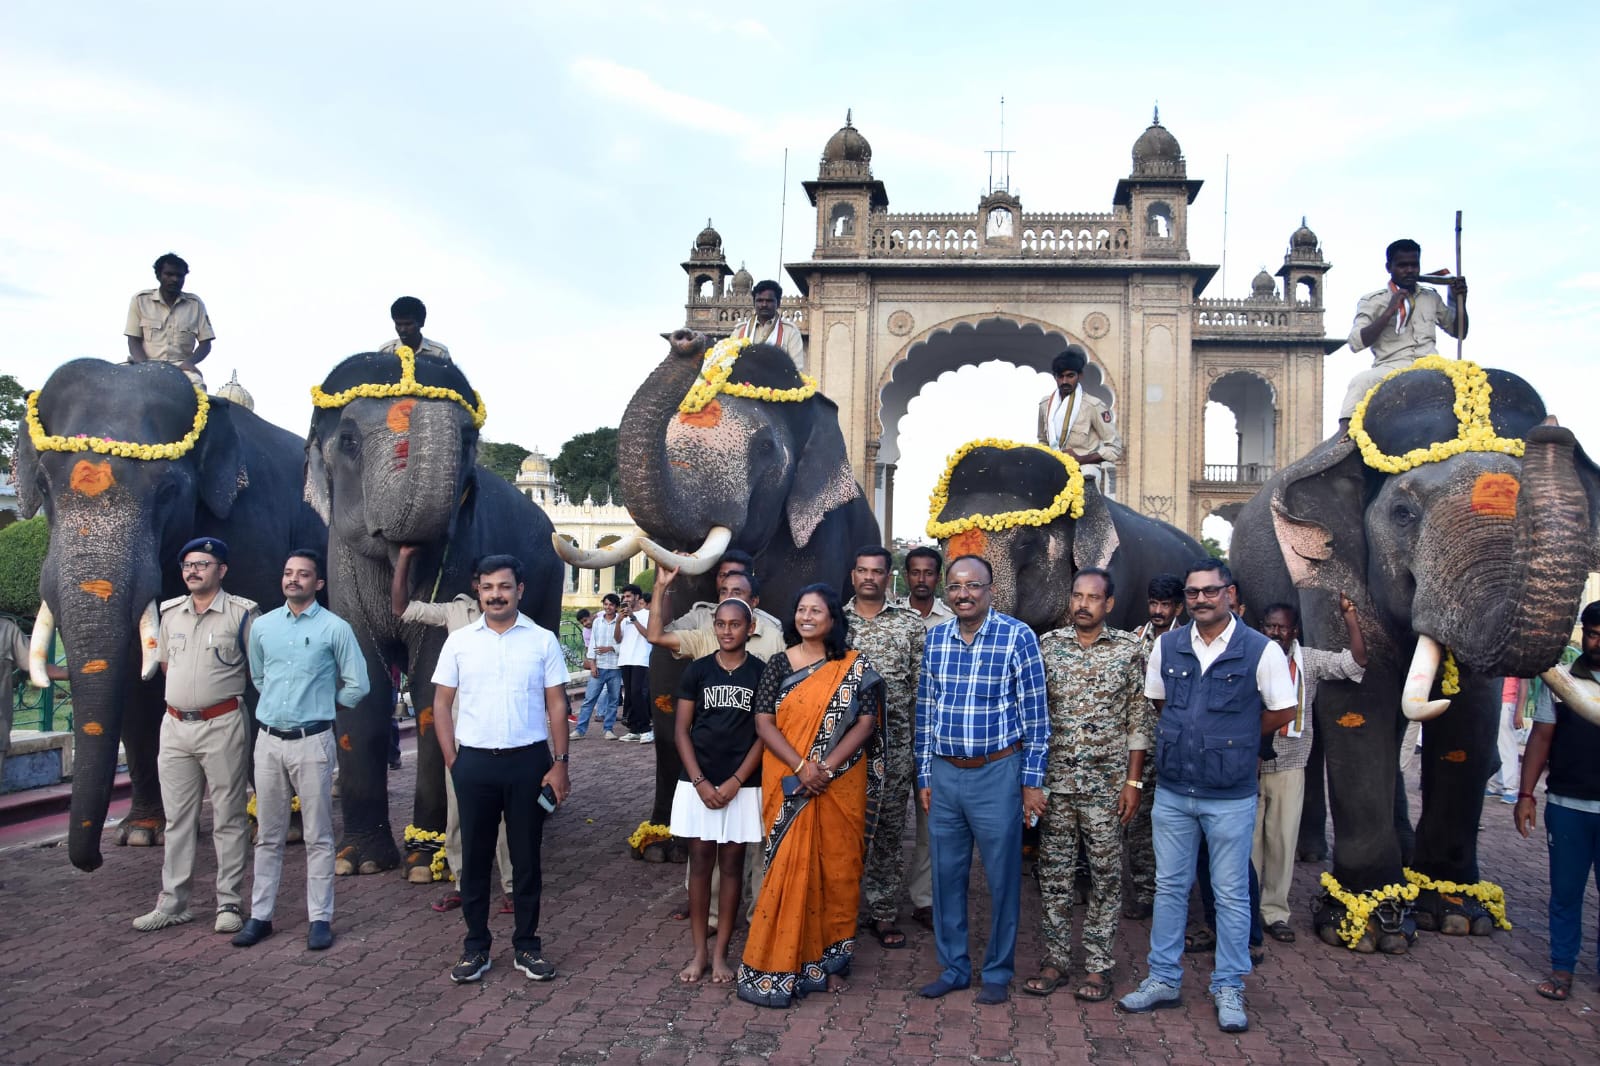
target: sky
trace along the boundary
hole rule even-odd
[[[709,216],[731,261],[763,277],[810,256],[814,218],[801,186],[850,107],[895,211],[973,211],[988,182],[988,149],[999,147],[1002,96],[1013,186],[1029,211],[1105,211],[1156,102],[1203,188],[1189,215],[1192,259],[1222,261],[1224,170],[1228,177],[1227,271],[1203,295],[1243,297],[1258,267],[1274,270],[1303,215],[1332,263],[1325,295],[1328,334],[1344,336],[1358,296],[1384,284],[1383,246],[1400,235],[1422,242],[1424,270],[1453,265],[1453,211],[1462,209],[1472,325],[1466,357],[1521,372],[1583,441],[1600,442],[1591,371],[1600,313],[1600,270],[1590,181],[1597,177],[1595,5],[1552,3],[1516,11],[1492,4],[1327,5],[1321,10],[1145,3],[1132,19],[1113,6],[1016,3],[988,23],[970,3],[817,3],[779,7],[677,2],[304,4],[291,0],[268,7],[179,3],[5,4],[0,22],[0,370],[36,388],[60,362],[86,355],[123,359],[122,327],[131,293],[152,286],[151,261],[172,249],[192,264],[188,287],[206,300],[218,338],[204,369],[213,388],[236,372],[266,418],[299,432],[309,424],[308,391],[339,359],[389,338],[388,303],[406,293],[429,304],[428,334],[446,343],[489,404],[484,436],[554,453],[574,434],[617,423],[632,390],[665,353],[660,334],[682,324],[688,281],[679,266]],[[951,450],[978,435],[1030,436],[1045,377],[993,362],[948,375],[914,400],[902,428],[896,535],[920,533],[920,507]],[[1328,427],[1348,376],[1366,361],[1344,349],[1325,361]],[[1228,462],[1231,441],[1209,433],[1207,456]]]

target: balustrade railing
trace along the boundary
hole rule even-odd
[[[1262,484],[1274,474],[1274,468],[1271,464],[1259,463],[1246,463],[1244,464],[1204,464],[1203,469],[1203,480],[1210,482],[1237,484]]]

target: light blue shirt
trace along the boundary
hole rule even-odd
[[[286,604],[260,617],[251,628],[248,643],[252,681],[261,694],[255,715],[260,723],[279,729],[294,729],[334,719],[337,705],[352,709],[370,692],[366,664],[350,625],[314,601],[301,615],[293,615]]]

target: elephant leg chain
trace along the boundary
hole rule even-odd
[[[1409,921],[1414,905],[1409,901],[1393,898],[1388,898],[1379,903],[1374,913],[1381,935],[1404,935],[1408,942],[1414,942],[1416,934],[1416,926],[1414,921]]]

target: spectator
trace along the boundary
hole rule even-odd
[[[569,739],[585,738],[598,702],[605,739],[616,739],[615,727],[621,687],[621,673],[614,633],[621,601],[615,593],[607,593],[602,599],[602,613],[598,619],[591,619],[585,630],[585,666],[590,675],[576,725],[569,732]]]
[[[621,609],[613,630],[613,637],[617,642],[620,667],[622,672],[623,716],[629,731],[619,738],[622,742],[653,743],[655,739],[652,726],[649,669],[651,645],[647,637],[650,614],[643,591],[638,585],[629,583],[621,591]]]

